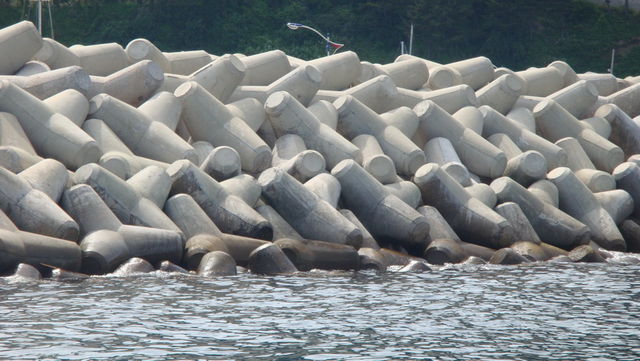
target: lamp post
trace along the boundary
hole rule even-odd
[[[289,29],[294,30],[301,29],[301,28],[310,30],[315,33],[319,36],[326,41],[327,49],[327,55],[330,55],[330,47],[334,48],[333,54],[335,54],[338,50],[344,46],[344,44],[334,42],[329,39],[329,34],[326,36],[322,35],[319,31],[311,27],[297,23],[289,22],[286,24]]]
[[[53,31],[53,25],[51,7],[51,2],[54,0],[29,0],[31,4],[32,3],[37,3],[37,9],[36,7],[37,12],[36,14],[38,31],[42,36],[42,15],[43,7],[41,3],[46,2],[48,6],[49,20],[50,22],[51,38],[54,38]]]

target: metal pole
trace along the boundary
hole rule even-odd
[[[38,11],[37,15],[38,19],[38,29],[41,36],[42,34],[42,1],[40,0],[38,0]]]
[[[50,33],[51,39],[55,39],[54,34],[53,22],[52,15],[51,7],[51,3],[53,0],[47,2],[48,4],[48,9],[50,24],[50,29],[51,35]]]
[[[404,41],[401,41],[400,43],[401,51],[401,55],[405,54],[404,47]]]
[[[610,68],[609,70],[611,74],[613,74],[614,66],[615,50],[616,49],[612,49],[611,59],[611,63]]]
[[[413,42],[414,26],[412,22],[410,30],[409,48],[409,55],[412,55],[412,46]]]

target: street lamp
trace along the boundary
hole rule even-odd
[[[333,54],[335,54],[338,50],[344,46],[344,44],[334,42],[329,39],[329,35],[325,36],[323,35],[317,30],[311,27],[302,24],[289,22],[285,25],[292,30],[296,30],[302,28],[310,30],[319,35],[322,39],[326,41],[327,55],[330,55],[330,50],[329,52],[330,47],[334,48]]]

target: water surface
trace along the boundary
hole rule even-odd
[[[328,360],[341,359],[366,360],[404,359],[454,360],[640,360],[640,265],[588,264],[546,264],[520,266],[449,266],[424,274],[359,272],[312,272],[291,276],[266,277],[249,274],[213,279],[159,272],[135,277],[96,277],[80,282],[25,282],[9,278],[0,279],[0,359],[204,359]]]

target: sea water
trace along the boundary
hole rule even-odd
[[[289,276],[266,277],[249,274],[214,278],[158,272],[127,277],[102,276],[75,282],[29,281],[13,278],[0,278],[0,359],[94,359],[339,360],[384,360],[407,359],[450,360],[640,360],[640,265],[607,263],[597,264],[536,263],[522,266],[465,265],[440,267],[425,273],[328,272],[315,271]]]

